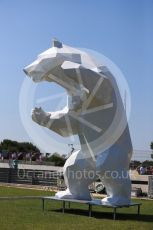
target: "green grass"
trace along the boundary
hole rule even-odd
[[[5,201],[0,200],[0,230],[50,230],[48,229],[57,230],[85,230],[85,229],[89,230],[93,229],[98,230],[105,229],[109,230],[132,229],[130,230],[136,229],[143,230],[141,229],[153,230],[153,201],[140,200],[136,200],[136,202],[140,202],[144,205],[141,206],[141,215],[138,221],[136,214],[137,207],[125,208],[118,210],[117,218],[116,222],[112,220],[112,210],[110,209],[98,207],[93,207],[92,218],[88,218],[87,205],[71,204],[71,210],[66,210],[65,215],[61,211],[61,203],[53,201],[45,201],[45,212],[42,211],[42,205],[40,200],[15,200]],[[39,191],[24,189],[14,188],[0,187],[0,196],[23,196],[28,195],[30,196],[53,195],[53,193],[44,191]]]

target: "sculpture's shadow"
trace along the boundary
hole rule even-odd
[[[153,222],[153,215],[144,214],[140,214],[140,216],[137,215],[137,213],[131,213],[133,214],[126,213],[122,213],[118,212],[120,213],[116,213],[116,220],[138,220],[144,222]],[[108,212],[96,211],[92,211],[92,218],[101,219],[113,219],[113,212]],[[74,215],[89,216],[89,214],[88,210],[79,209],[75,209],[71,208],[69,209],[65,209],[65,213],[63,214],[67,215],[70,214]],[[57,212],[62,213],[62,209],[48,209],[48,211]]]

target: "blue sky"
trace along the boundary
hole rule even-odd
[[[153,137],[153,74],[153,1],[149,0],[90,0],[86,1],[78,0],[28,0],[24,1],[18,0],[11,1],[5,0],[0,0],[0,52],[1,56],[0,81],[0,140],[7,138],[22,141],[30,141],[29,137],[22,124],[19,112],[19,94],[21,86],[25,76],[22,70],[24,66],[32,62],[38,54],[47,49],[51,46],[51,39],[56,37],[66,44],[77,47],[83,47],[95,50],[110,58],[123,72],[128,82],[131,94],[132,104],[132,109],[129,124],[134,149],[148,150]],[[48,96],[51,88],[52,93],[57,91],[55,84],[50,88],[44,84],[44,91],[47,90]]]

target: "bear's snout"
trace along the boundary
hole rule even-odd
[[[44,71],[41,67],[40,69],[41,66],[37,65],[40,64],[36,61],[31,64],[27,66],[23,69],[24,73],[28,76],[35,82],[40,82],[42,79],[43,73],[44,75]]]
[[[23,70],[26,75],[28,75],[28,72],[25,67]]]
[[[33,69],[31,65],[30,65],[28,66],[27,66],[23,69],[24,73],[28,76],[30,76],[31,73]]]

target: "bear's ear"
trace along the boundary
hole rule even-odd
[[[53,47],[62,48],[63,46],[61,42],[54,38],[52,41],[52,45]]]

